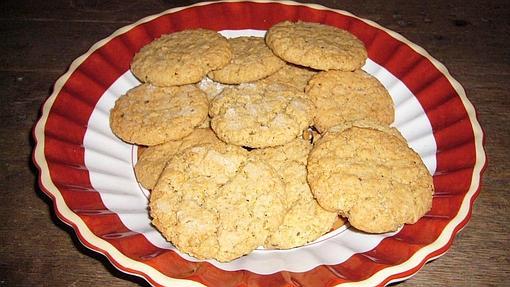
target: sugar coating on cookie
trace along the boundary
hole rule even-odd
[[[305,129],[312,124],[314,113],[314,105],[305,97],[304,93],[298,91],[285,85],[266,85],[259,83],[243,84],[238,87],[225,89],[221,94],[214,99],[208,113],[212,117],[211,126],[220,139],[231,144],[256,148],[275,146],[287,143],[300,136]]]
[[[272,83],[281,84],[285,84],[295,88],[298,90],[303,92],[308,82],[317,72],[317,71],[309,68],[291,64],[287,63],[286,65],[275,73],[261,80],[263,82],[269,84],[274,84]]]
[[[351,121],[368,120],[386,125],[390,125],[394,119],[394,107],[392,99],[385,87],[375,78],[362,70],[357,70],[353,72],[333,71],[327,71],[319,73],[311,78],[305,90],[310,99],[315,105],[317,109],[316,117],[314,119],[315,126],[321,133],[336,125]]]
[[[285,21],[272,26],[268,31],[266,35],[266,42],[276,55],[288,62],[321,70],[329,70],[333,69],[337,70],[350,71],[361,68],[364,64],[367,58],[367,52],[362,42],[349,32],[335,27],[316,23],[300,22],[293,22]]]
[[[135,76],[143,82],[147,82],[160,86],[169,86],[189,84],[199,82],[206,74],[212,70],[220,68],[229,63],[232,56],[232,52],[227,39],[220,34],[214,31],[203,29],[197,29],[193,30],[186,30],[170,34],[164,35],[140,49],[140,50],[134,57],[131,64],[131,70]]]
[[[192,85],[188,85],[177,87],[158,87],[148,84],[143,84],[130,90],[116,101],[114,107],[110,113],[110,126],[114,134],[126,142],[131,143],[150,146],[160,144],[168,141],[180,139],[190,134],[196,126],[200,125],[207,118],[209,103],[204,93]]]
[[[170,141],[162,144],[149,147],[142,152],[134,168],[137,179],[140,184],[147,189],[151,190],[155,185],[160,175],[167,163],[176,153],[193,146],[208,143],[220,143],[220,141],[212,130],[208,128],[197,128],[189,135],[180,140]]]
[[[220,83],[213,80],[208,77],[204,77],[200,82],[195,85],[201,90],[206,93],[208,99],[211,101],[225,89],[225,88],[231,86],[224,84]]]
[[[330,230],[337,219],[337,214],[322,208],[313,197],[307,182],[307,172],[306,167],[308,154],[312,147],[309,141],[302,139],[296,139],[291,142],[282,146],[269,148],[257,149],[250,152],[259,159],[266,162],[273,167],[281,178],[285,188],[285,204],[287,211],[282,223],[277,230],[268,237],[264,246],[270,248],[286,249],[304,245],[318,238]]]
[[[263,244],[267,237],[280,225],[286,210],[282,202],[284,189],[280,178],[270,166],[250,156],[249,152],[240,147],[223,144],[209,144],[191,147],[174,156],[163,171],[150,197],[150,211],[152,222],[165,237],[183,252],[200,259],[215,259],[222,262],[230,261],[250,252]]]
[[[255,81],[268,76],[274,73],[284,66],[285,62],[278,57],[269,49],[265,43],[264,38],[258,37],[253,37],[244,36],[240,37],[228,39],[233,52],[233,56],[229,64],[219,69],[210,72],[208,76],[215,81],[227,84],[237,84]]]
[[[338,132],[331,130],[322,137],[315,145],[308,158],[308,181],[312,191],[321,206],[348,218],[352,226],[363,231],[373,233],[382,233],[396,230],[405,223],[413,224],[431,208],[433,189],[432,178],[418,154],[408,147],[406,143],[385,128],[379,129],[353,126]]]

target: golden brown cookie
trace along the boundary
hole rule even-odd
[[[263,244],[267,237],[281,224],[285,211],[282,201],[284,188],[280,178],[270,166],[250,156],[249,152],[240,147],[223,144],[209,144],[191,147],[174,156],[163,171],[150,197],[150,211],[153,223],[163,235],[181,251],[200,259],[215,259],[222,262],[230,261],[250,252]]]
[[[347,128],[341,128],[336,132],[334,127],[324,135],[315,145],[308,158],[308,181],[314,195],[323,208],[337,212],[341,215],[347,217],[352,226],[363,231],[374,233],[388,232],[396,230],[405,223],[413,224],[431,208],[433,189],[432,178],[418,154],[411,149],[400,137],[396,136],[385,127],[378,129],[352,126]]]
[[[303,93],[285,85],[267,85],[260,83],[243,84],[238,87],[225,89],[222,93],[213,100],[209,113],[212,118],[211,126],[220,139],[228,143],[247,147],[257,148],[281,145],[289,142],[301,135],[306,128],[311,125],[314,113],[313,104],[307,99]]]
[[[313,68],[319,70],[329,70],[333,69],[337,70],[350,71],[361,68],[364,64],[367,58],[367,52],[362,42],[349,32],[335,27],[316,23],[300,22],[294,22],[285,21],[272,26],[268,31],[266,35],[266,42],[275,54],[288,62],[299,65]]]
[[[218,82],[228,84],[237,84],[255,81],[271,75],[283,67],[285,63],[270,50],[265,43],[264,38],[243,36],[229,39],[228,40],[233,52],[233,56],[229,64],[219,69],[210,72],[208,76],[212,79]]]
[[[307,172],[306,170],[307,158],[312,146],[309,141],[302,139],[296,139],[291,142],[282,146],[270,148],[256,149],[250,152],[255,156],[262,161],[266,162],[272,166],[280,176],[285,187],[285,204],[287,212],[282,223],[277,230],[268,237],[264,246],[270,248],[286,249],[304,245],[316,239],[330,230],[337,219],[337,214],[334,212],[327,211],[321,207],[313,197],[307,182]]]
[[[390,125],[394,119],[394,107],[393,102],[389,94],[382,84],[375,78],[362,70],[358,70],[353,72],[331,71],[322,72],[311,78],[306,88],[306,92],[310,99],[315,105],[317,109],[317,113],[314,121],[316,127],[321,133],[336,125],[351,121],[366,120],[380,123],[384,125]]]
[[[203,29],[197,29],[193,30],[186,30],[170,34],[164,35],[145,46],[134,56],[131,66],[131,70],[135,76],[143,82],[147,82],[159,86],[170,86],[196,83],[200,81],[206,74],[212,70],[220,68],[228,64],[232,56],[232,52],[226,38],[214,31]]]
[[[162,88],[147,84],[143,84],[132,89],[118,99],[110,114],[110,126],[114,134],[126,142],[131,143],[150,146],[160,144],[168,141],[180,139],[190,134],[194,128],[202,123],[206,119],[209,105],[206,97],[204,93],[192,85]]]
[[[287,63],[286,65],[275,73],[262,80],[261,81],[267,84],[273,84],[271,83],[281,84],[285,84],[295,88],[303,93],[308,82],[318,71],[312,69]]]
[[[221,142],[216,136],[212,130],[208,128],[197,128],[189,135],[182,139],[174,141],[170,141],[159,145],[148,147],[139,157],[134,169],[137,179],[142,186],[150,190],[154,187],[160,175],[166,164],[176,153],[193,146],[208,143],[219,143]]]

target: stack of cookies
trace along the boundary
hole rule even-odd
[[[216,32],[203,29],[187,30],[163,36],[142,48],[134,57],[131,67],[133,74],[143,83],[118,99],[110,114],[110,125],[115,135],[127,142],[145,147],[135,167],[136,176],[141,185],[150,190],[150,213],[154,226],[181,251],[201,259],[215,259],[222,262],[233,260],[259,247],[283,249],[298,247],[309,243],[348,220],[353,227],[365,232],[378,233],[393,231],[406,223],[414,223],[430,209],[433,190],[432,179],[420,158],[407,144],[398,131],[390,127],[394,116],[393,103],[386,89],[374,78],[360,69],[368,56],[363,43],[346,31],[325,25],[301,22],[282,22],[269,29],[265,38],[243,37],[227,39]]]

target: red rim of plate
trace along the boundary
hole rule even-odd
[[[486,167],[486,158],[483,146],[483,132],[477,120],[474,108],[467,98],[464,89],[449,73],[447,69],[424,50],[393,31],[388,30],[371,21],[359,18],[347,12],[328,8],[319,5],[290,2],[250,1],[226,1],[222,2],[207,2],[168,10],[160,14],[147,17],[133,24],[120,29],[91,47],[89,51],[74,61],[67,72],[57,80],[52,94],[42,107],[42,114],[33,131],[36,144],[33,154],[33,160],[39,170],[39,183],[42,190],[52,199],[55,212],[60,219],[74,229],[80,241],[87,247],[106,256],[113,265],[123,272],[143,277],[153,285],[203,286],[229,282],[232,286],[249,282],[256,285],[289,286],[296,282],[302,284],[335,286],[383,285],[408,278],[417,272],[426,262],[442,255],[448,250],[455,236],[469,220],[473,203],[480,190],[481,176]],[[172,251],[160,249],[150,244],[142,235],[130,233],[117,216],[107,212],[98,193],[91,187],[84,162],[83,139],[90,115],[101,95],[118,77],[128,70],[131,57],[142,46],[162,34],[189,28],[201,27],[216,30],[257,29],[264,30],[276,23],[287,19],[324,23],[348,30],[364,42],[369,52],[369,58],[385,68],[398,78],[413,92],[425,111],[431,123],[437,145],[437,169],[434,180],[436,191],[432,210],[415,225],[407,225],[396,235],[386,238],[375,249],[353,255],[345,262],[334,265],[322,265],[305,272],[278,272],[268,275],[261,275],[244,270],[236,271],[224,271],[208,263],[188,262]]]

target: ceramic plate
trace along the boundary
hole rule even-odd
[[[485,166],[485,155],[482,144],[483,134],[473,108],[460,84],[450,76],[446,68],[422,49],[399,35],[372,22],[342,11],[291,2],[230,2],[203,3],[187,7],[172,9],[120,29],[107,38],[98,42],[85,54],[74,61],[67,72],[56,83],[53,92],[44,105],[41,117],[33,131],[37,142],[34,152],[34,160],[40,171],[40,187],[53,200],[55,212],[61,220],[73,227],[81,242],[89,248],[105,255],[117,269],[145,278],[152,285],[171,286],[289,286],[382,285],[405,279],[417,272],[426,262],[445,253],[457,233],[469,220],[473,203],[479,191],[481,174]],[[129,71],[130,60],[140,48],[163,34],[198,27],[216,30],[228,37],[244,35],[262,36],[269,27],[283,20],[319,22],[348,30],[365,43],[369,57],[363,69],[378,78],[389,91],[396,107],[395,125],[421,157],[434,179],[435,191],[432,210],[414,225],[406,225],[397,232],[385,234],[365,234],[346,227],[334,231],[305,246],[289,250],[272,250],[260,249],[229,263],[199,260],[181,253],[170,244],[151,226],[147,211],[148,193],[137,184],[133,169],[136,159],[136,147],[123,142],[113,135],[109,127],[109,112],[117,98],[139,83]]]

